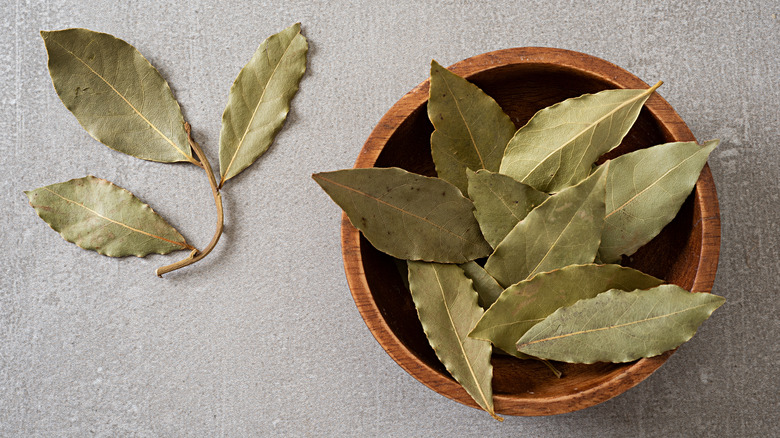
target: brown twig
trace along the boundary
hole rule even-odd
[[[222,201],[221,197],[214,173],[206,156],[198,144],[193,140],[189,123],[185,122],[185,130],[188,136],[188,140],[199,161],[198,166],[204,169],[207,175],[212,191],[217,211],[217,228],[211,242],[205,247],[203,251],[193,250],[187,258],[172,264],[158,268],[155,273],[160,277],[165,274],[190,265],[202,259],[210,253],[217,244],[223,231],[224,223],[224,215]]]

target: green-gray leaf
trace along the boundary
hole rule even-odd
[[[723,297],[706,293],[691,293],[675,285],[662,285],[649,290],[628,292],[613,289],[590,299],[584,299],[569,307],[561,308],[532,328],[518,341],[517,347],[520,352],[537,357],[574,363],[615,362],[629,362],[640,358],[655,356],[675,348],[692,337],[701,323],[709,317],[711,313],[726,301]]]
[[[605,170],[600,169],[578,185],[565,189],[549,198],[538,207],[530,212],[523,221],[519,222],[497,247],[485,265],[486,271],[505,287],[531,277],[537,273],[549,271],[573,264],[592,263],[597,253],[604,222]]]
[[[231,88],[227,105],[223,114],[222,125],[220,136],[220,167],[221,177],[220,186],[229,179],[237,175],[261,156],[270,146],[283,125],[290,108],[290,103],[298,89],[300,80],[306,68],[307,39],[300,34],[300,22],[266,39],[258,48],[249,62],[239,73]]]
[[[529,280],[522,281],[507,288],[493,305],[485,313],[469,335],[474,338],[487,340],[508,353],[523,358],[528,357],[517,351],[516,343],[530,328],[543,320],[559,308],[575,304],[578,300],[592,298],[603,292],[612,289],[631,291],[637,289],[646,289],[661,285],[663,281],[630,268],[613,265],[584,264],[586,265],[572,265],[546,273],[540,273]]]
[[[429,118],[435,129],[431,136],[431,147],[432,155],[439,177],[453,184],[465,194],[467,189],[466,169],[498,171],[506,145],[515,133],[515,125],[494,100],[475,85],[432,61],[431,66],[430,94],[427,109]]]
[[[41,32],[49,56],[48,67],[55,89],[63,103],[91,136],[113,149],[143,159],[162,162],[195,161],[192,156],[180,108],[167,83],[153,66],[131,45],[108,34],[77,28],[59,31]]]
[[[467,334],[484,312],[477,302],[477,293],[473,290],[471,282],[458,266],[441,264],[408,261],[410,290],[420,321],[430,344],[439,359],[449,372],[482,408],[496,418],[493,405],[492,391],[491,343],[481,340],[469,338]]]
[[[152,253],[165,254],[176,250],[195,249],[185,241],[184,237],[149,207],[129,192],[103,179],[88,176],[24,192],[38,215],[65,239],[85,249],[93,250],[101,254],[113,257],[121,257],[131,255],[142,257]]]
[[[657,235],[677,214],[681,206],[693,188],[710,153],[720,142],[715,140],[707,142],[702,146],[692,142],[664,144],[623,155],[603,165],[609,167],[606,185],[606,207],[605,226],[599,251],[600,258],[607,262],[615,262],[620,260],[622,254],[631,255]]]
[[[473,215],[473,204],[454,186],[440,179],[421,176],[398,168],[360,168],[314,174],[313,178],[346,213],[350,220],[377,249],[397,258],[408,260],[421,260],[445,263],[463,263],[488,255],[491,249],[480,233],[478,224]]]
[[[480,306],[486,309],[492,305],[504,290],[493,277],[490,276],[480,265],[473,261],[460,265],[467,277],[472,280],[474,289],[478,293]]]
[[[499,171],[544,192],[556,192],[575,184],[587,177],[592,165],[598,157],[618,146],[635,121],[645,101],[660,84],[646,90],[608,90],[566,100],[537,112],[526,125],[519,129],[507,146]]]
[[[517,223],[525,218],[528,213],[547,199],[548,195],[505,175],[484,170],[475,171],[467,170],[468,180],[468,193],[475,206],[475,215],[485,239],[495,248],[514,227]]]

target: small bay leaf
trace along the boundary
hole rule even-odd
[[[486,309],[490,307],[502,293],[504,289],[498,282],[485,271],[483,267],[473,261],[459,265],[467,277],[472,280],[473,286],[479,297],[479,302],[480,306]]]
[[[117,186],[106,180],[91,176],[87,176],[25,192],[37,214],[66,240],[75,244],[82,248],[95,251],[103,255],[114,257],[120,257],[132,255],[142,257],[152,253],[165,254],[178,250],[193,250],[184,237],[149,207],[128,191]]]
[[[306,68],[307,39],[300,34],[300,23],[296,23],[262,42],[246,66],[240,71],[231,88],[228,99],[228,103],[223,114],[220,138],[220,170],[221,176],[220,187],[226,181],[240,173],[266,152],[284,123],[290,108],[290,102],[298,90],[300,81]]]
[[[533,327],[518,341],[517,347],[520,352],[537,357],[574,363],[615,362],[629,362],[640,358],[655,356],[675,348],[692,337],[701,323],[709,317],[711,313],[726,301],[723,297],[706,293],[691,293],[675,285],[662,285],[651,289],[626,292],[615,289],[600,294],[594,298],[581,300],[571,306],[561,308]]]
[[[430,91],[427,109],[429,118],[435,129],[431,136],[431,147],[432,155],[439,177],[453,184],[465,194],[467,189],[466,169],[498,171],[506,145],[515,133],[515,126],[494,99],[486,94],[478,87],[467,80],[451,72],[432,60],[430,74]]]
[[[531,277],[537,273],[549,271],[573,264],[592,263],[598,251],[604,222],[604,204],[606,171],[602,168],[577,185],[565,189],[550,197],[526,216],[524,220],[520,221],[497,247],[486,263],[484,269],[504,287]]]
[[[421,176],[398,168],[360,168],[314,174],[313,178],[346,213],[350,220],[377,249],[397,258],[408,260],[421,260],[445,263],[463,263],[488,255],[491,249],[480,233],[479,226],[473,215],[473,204],[454,186],[440,179]]]
[[[495,248],[514,227],[517,223],[525,218],[528,213],[547,199],[548,195],[505,175],[484,170],[475,171],[467,170],[468,180],[468,193],[475,206],[475,215],[486,240]]]
[[[559,308],[572,305],[581,299],[592,298],[603,292],[612,289],[631,291],[638,289],[646,289],[661,285],[663,281],[633,269],[616,265],[585,264],[568,266],[550,272],[540,273],[529,280],[525,280],[508,287],[485,313],[468,336],[474,338],[487,340],[508,353],[523,358],[528,357],[517,351],[516,343],[530,328],[543,320]]]
[[[709,155],[719,142],[715,140],[707,142],[701,146],[694,142],[669,143],[640,150],[617,157],[601,166],[609,166],[606,184],[606,208],[605,225],[599,255],[603,261],[616,262],[620,260],[622,254],[631,255],[657,235],[676,215],[693,188]]]
[[[452,376],[484,410],[498,420],[493,407],[491,349],[490,342],[470,338],[466,335],[483,314],[483,310],[477,303],[477,294],[472,287],[472,283],[458,266],[454,265],[409,261],[409,281],[411,294],[421,323],[427,338],[436,355]]]
[[[133,46],[108,34],[77,28],[58,31],[41,32],[48,54],[48,68],[56,91],[63,103],[92,137],[113,149],[143,159],[162,162],[194,161],[189,145],[180,108],[169,86],[159,73]]]
[[[499,172],[544,192],[557,192],[582,180],[588,175],[594,162],[602,155],[618,146],[635,121],[644,103],[660,84],[645,90],[622,89],[604,91],[569,99],[541,110],[534,115],[525,126],[521,127],[507,145]]]

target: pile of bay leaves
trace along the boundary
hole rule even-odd
[[[540,110],[519,130],[494,100],[475,85],[432,62],[428,115],[435,129],[431,137],[431,151],[439,178],[424,177],[398,168],[363,168],[313,174],[314,178],[377,250],[407,261],[409,288],[425,333],[439,360],[480,406],[496,418],[492,397],[491,346],[522,359],[554,360],[573,363],[626,362],[658,355],[687,341],[724,299],[711,294],[691,292],[620,264],[623,255],[631,255],[658,234],[672,220],[694,186],[710,152],[719,141],[669,143],[635,151],[595,166],[599,157],[617,147],[636,120],[643,105],[660,84],[645,90],[620,89],[579,96]]]

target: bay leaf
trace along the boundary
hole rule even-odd
[[[502,286],[484,270],[484,268],[475,262],[471,261],[460,265],[466,275],[473,283],[473,287],[478,294],[480,306],[486,309],[492,305],[504,290]]]
[[[487,340],[504,351],[521,358],[529,357],[517,351],[516,343],[528,330],[561,307],[571,306],[581,299],[592,298],[603,292],[612,289],[631,291],[638,289],[648,289],[662,284],[663,281],[633,269],[616,265],[583,264],[567,266],[553,271],[537,274],[533,278],[519,282],[507,288],[481,318],[469,335],[473,338]]]
[[[661,83],[646,90],[635,90],[631,89],[609,90],[569,99],[541,110],[532,117],[527,124],[520,128],[508,143],[500,168],[500,172],[544,192],[557,192],[586,178],[598,157],[618,146],[635,121],[644,103]]]
[[[408,260],[420,260],[444,263],[463,263],[488,255],[491,249],[480,233],[478,224],[473,215],[473,204],[454,186],[440,179],[421,176],[398,168],[360,168],[314,174],[313,178],[346,213],[350,220],[377,249],[397,258]]]
[[[547,199],[548,195],[505,175],[484,170],[475,171],[467,170],[468,180],[468,193],[475,206],[475,215],[485,239],[494,248],[500,243],[519,221],[525,218],[528,213]]]
[[[159,73],[133,46],[108,34],[78,28],[58,31],[41,31],[48,54],[48,67],[54,87],[64,105],[72,112],[79,122],[92,137],[113,149],[143,159],[162,162],[195,161],[192,156],[180,108],[169,86]]]
[[[549,271],[573,264],[592,263],[598,251],[604,222],[604,205],[606,171],[602,168],[577,185],[565,189],[550,197],[526,216],[524,220],[520,221],[496,248],[485,264],[485,270],[503,286],[505,287],[531,277],[537,273]]]
[[[31,205],[42,219],[46,222],[66,240],[75,244],[82,248],[95,251],[103,255],[114,257],[120,257],[132,255],[143,257],[152,253],[165,254],[178,250],[193,250],[184,237],[149,207],[128,191],[117,186],[106,180],[90,176],[50,185],[26,192]]]
[[[537,357],[574,363],[615,362],[620,363],[658,355],[675,348],[692,337],[701,323],[709,317],[711,313],[726,301],[723,297],[706,293],[691,293],[675,285],[662,285],[651,289],[627,292],[614,289],[600,294],[594,298],[581,300],[571,306],[561,308],[533,327],[518,341],[517,347],[520,352]]]
[[[620,260],[622,254],[631,255],[657,235],[676,215],[693,188],[709,155],[720,141],[707,141],[702,147],[695,142],[683,142],[669,143],[640,150],[617,157],[601,166],[609,166],[606,184],[606,206],[605,225],[599,254],[602,260],[615,263]]]
[[[494,409],[492,391],[492,380],[491,347],[489,342],[467,337],[468,333],[484,312],[477,302],[477,294],[472,287],[472,283],[458,266],[454,265],[408,261],[410,290],[421,323],[427,338],[436,355],[452,376],[484,410],[497,419]]]
[[[465,194],[468,184],[465,169],[487,169],[493,171],[498,171],[507,142],[512,138],[516,129],[513,123],[493,98],[483,92],[479,87],[432,61],[430,72],[430,91],[427,109],[429,118],[435,129],[431,136],[431,149],[438,176],[456,186]]]
[[[239,73],[230,90],[228,102],[223,114],[220,138],[220,170],[221,176],[220,187],[229,179],[240,173],[266,152],[284,123],[290,108],[290,102],[298,90],[300,81],[306,68],[307,39],[300,34],[300,23],[296,23],[262,42],[248,63]]]

